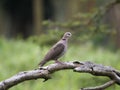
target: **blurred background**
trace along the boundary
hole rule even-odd
[[[21,71],[29,70],[37,68],[40,61],[44,56],[51,46],[59,40],[66,31],[70,31],[73,34],[69,41],[69,47],[68,51],[65,56],[60,59],[63,61],[70,61],[77,60],[86,61],[90,61],[101,64],[111,66],[119,70],[120,68],[120,60],[119,62],[120,54],[120,0],[0,0],[0,73],[0,81],[4,80]],[[110,78],[102,77],[95,77],[91,75],[87,74],[83,74],[75,73],[69,70],[65,71],[60,71],[52,75],[52,79],[44,83],[43,84],[42,80],[29,81],[22,83],[10,89],[11,90],[50,90],[48,89],[55,90],[77,90],[82,87],[86,87],[100,85],[108,81]],[[119,90],[120,86],[115,85],[105,90]],[[55,62],[51,62],[47,64],[54,63]]]

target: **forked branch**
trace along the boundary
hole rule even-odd
[[[11,77],[10,78],[0,82],[0,90],[7,90],[12,87],[16,85],[25,81],[30,80],[40,79],[41,78],[45,80],[43,81],[46,81],[51,78],[50,75],[51,74],[55,72],[60,70],[71,69],[76,72],[83,73],[89,73],[96,76],[106,76],[110,78],[110,79],[111,80],[106,83],[100,86],[93,87],[87,88],[81,88],[81,90],[102,90],[114,84],[115,84],[115,83],[120,85],[120,72],[117,70],[111,67],[93,63],[88,61],[86,62],[73,61],[71,62],[65,62],[62,64],[54,63],[56,64],[51,64],[45,67],[40,68],[33,70],[20,72],[17,74]]]

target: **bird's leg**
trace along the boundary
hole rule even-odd
[[[58,60],[55,60],[55,63],[61,64],[65,64],[64,63]]]

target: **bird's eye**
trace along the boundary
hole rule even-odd
[[[70,35],[69,32],[68,35]]]

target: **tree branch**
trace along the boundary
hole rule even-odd
[[[74,61],[72,62],[64,62],[63,64],[59,64],[57,63],[48,65],[48,66],[33,70],[20,72],[19,73],[15,75],[10,78],[0,82],[0,90],[7,90],[12,87],[20,83],[28,80],[32,80],[36,79],[43,78],[44,80],[45,81],[51,78],[50,75],[51,74],[57,71],[67,69],[72,69],[76,72],[83,73],[89,73],[96,76],[106,76],[110,78],[111,80],[104,84],[100,86],[88,88],[83,88],[80,90],[101,90],[106,88],[116,83],[120,85],[120,73],[119,71],[114,69],[114,68],[108,66],[104,66],[99,64],[91,63],[93,62],[87,62],[89,61],[85,62]]]
[[[81,88],[81,90],[103,90],[108,87],[116,83],[114,82],[116,81],[112,80],[110,81],[109,81],[106,83],[102,85],[94,87],[85,88]]]

